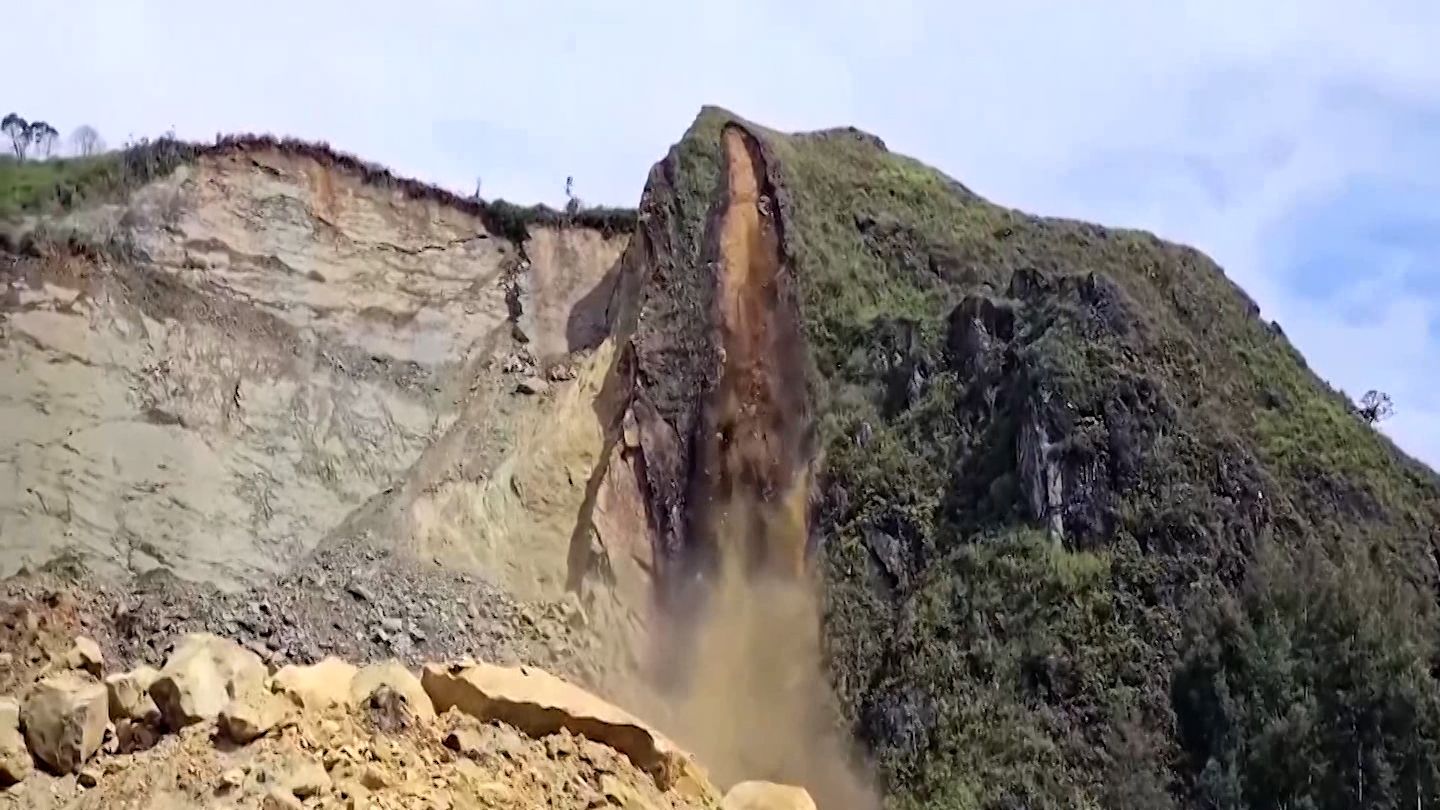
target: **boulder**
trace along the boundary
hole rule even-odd
[[[422,684],[438,712],[443,713],[453,707],[484,722],[502,721],[537,739],[564,729],[615,749],[653,777],[660,790],[666,790],[699,771],[689,756],[664,736],[625,711],[560,678],[533,667],[511,668],[481,663],[467,666],[430,664],[423,669]]]
[[[482,755],[487,749],[486,740],[475,727],[467,725],[460,725],[448,732],[443,742],[446,747],[466,757],[474,759]]]
[[[113,674],[105,678],[110,716],[117,723],[122,720],[137,720],[150,722],[159,716],[159,710],[148,691],[159,676],[159,671],[149,666],[141,666],[129,672]]]
[[[315,665],[288,665],[279,670],[272,679],[272,690],[290,699],[295,705],[310,710],[321,710],[338,706],[349,706],[351,699],[351,684],[357,673],[357,667],[336,657],[328,657]]]
[[[90,638],[82,636],[76,638],[72,647],[68,652],[65,659],[65,666],[70,669],[82,670],[97,678],[101,677],[103,673],[103,655],[97,642]]]
[[[735,785],[725,796],[721,805],[721,810],[816,810],[816,805],[808,792],[804,788],[762,781],[747,781]]]
[[[416,717],[428,719],[436,717],[434,707],[419,678],[398,661],[392,659],[387,661],[362,667],[354,676],[350,684],[350,701],[352,705],[361,706],[383,685],[403,698],[408,707]]]
[[[28,776],[32,767],[31,757],[19,728],[20,712],[18,703],[10,698],[0,698],[0,788],[19,782]]]
[[[306,799],[326,793],[332,786],[332,780],[321,763],[307,759],[293,765],[286,773],[281,782],[282,786],[299,799]]]
[[[123,719],[115,722],[116,749],[118,753],[127,754],[145,750],[158,743],[162,735],[156,723],[148,720],[127,720]]]
[[[107,693],[103,685],[77,673],[65,673],[44,679],[34,687],[24,702],[21,718],[26,740],[33,755],[56,772],[62,774],[75,773],[101,747],[109,720]]]
[[[179,644],[149,690],[167,725],[175,729],[216,718],[232,699],[264,691],[266,670],[260,658],[252,652],[231,641],[209,634],[188,634]]]
[[[290,707],[287,701],[275,694],[261,692],[241,697],[231,701],[220,713],[218,723],[222,732],[232,741],[241,744],[246,744],[264,735],[273,729],[284,724],[290,714]]]

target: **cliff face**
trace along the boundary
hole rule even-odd
[[[1434,474],[1400,453],[1311,372],[1275,326],[1204,256],[1145,234],[1030,216],[985,202],[963,186],[851,129],[786,136],[709,109],[651,176],[621,290],[638,291],[612,310],[629,315],[635,448],[672,620],[707,600],[724,605],[726,560],[737,560],[758,601],[765,581],[804,578],[779,516],[793,516],[824,594],[825,661],[849,725],[872,752],[886,790],[902,802],[983,807],[1311,802],[1344,807],[1358,785],[1388,780],[1390,796],[1432,795],[1439,745],[1432,663],[1440,489]],[[1394,684],[1318,706],[1304,696],[1372,677],[1374,654],[1398,668]],[[1276,713],[1308,748],[1265,749]],[[1400,724],[1419,742],[1394,742]]]
[[[1440,798],[1440,617],[1435,609],[1440,482],[1363,422],[1205,256],[1149,235],[1009,211],[855,129],[785,135],[710,108],[652,171],[636,217],[561,216],[455,199],[310,147],[240,142],[205,150],[118,204],[73,213],[66,221],[112,246],[6,253],[1,446],[0,573],[73,555],[100,571],[160,569],[225,583],[265,581],[315,546],[333,552],[377,545],[424,567],[476,572],[526,600],[559,601],[594,680],[696,748],[719,774],[804,782],[824,805],[1000,807],[1406,806]]]
[[[62,222],[90,239],[125,249],[75,253],[63,244],[7,257],[3,354],[5,431],[0,474],[7,482],[0,510],[0,574],[71,555],[98,571],[140,573],[160,565],[186,577],[233,586],[281,573],[369,499],[404,482],[407,472],[487,395],[487,428],[501,431],[536,401],[514,393],[517,379],[542,373],[537,357],[561,361],[575,339],[594,343],[594,313],[567,323],[579,297],[602,281],[626,239],[587,229],[534,228],[523,242],[498,232],[480,212],[381,183],[325,154],[263,144],[212,149],[117,203],[75,212]]]

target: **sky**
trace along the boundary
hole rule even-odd
[[[0,106],[68,131],[90,123],[112,144],[169,130],[195,140],[243,130],[315,139],[454,190],[525,202],[562,203],[566,175],[586,202],[634,206],[648,171],[705,104],[717,104],[771,127],[790,131],[853,124],[949,174],[995,202],[1029,211],[1144,229],[1197,247],[1216,259],[1304,353],[1315,371],[1356,398],[1371,388],[1391,393],[1397,413],[1381,427],[1411,454],[1440,468],[1440,82],[1440,4],[1424,0],[1204,0],[1131,0],[970,2],[966,0],[744,0],[673,2],[546,0],[511,2],[252,0],[239,4],[127,0],[55,0],[7,9],[7,75]]]

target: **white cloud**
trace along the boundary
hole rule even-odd
[[[9,64],[37,66],[7,86],[3,104],[67,130],[88,121],[113,142],[174,127],[184,136],[208,137],[219,131],[256,130],[318,138],[409,173],[468,192],[482,175],[487,194],[558,202],[565,174],[575,174],[580,195],[597,202],[634,203],[647,170],[705,103],[717,103],[780,129],[855,124],[948,172],[998,203],[1150,229],[1210,252],[1286,330],[1320,373],[1353,393],[1378,386],[1394,393],[1400,413],[1387,428],[1413,453],[1440,464],[1440,413],[1425,387],[1440,357],[1425,328],[1434,311],[1376,283],[1377,319],[1358,326],[1343,319],[1343,302],[1297,295],[1270,247],[1293,210],[1360,177],[1392,177],[1402,171],[1396,126],[1383,107],[1345,104],[1343,93],[1377,94],[1398,105],[1435,106],[1440,99],[1440,6],[1419,0],[1358,4],[1336,0],[1059,2],[1026,0],[1003,4],[934,0],[683,3],[552,0],[511,3],[252,0],[240,6],[152,0],[60,0],[8,9]]]

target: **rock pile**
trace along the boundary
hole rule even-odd
[[[558,806],[666,810],[717,806],[742,810],[814,808],[803,789],[745,782],[723,799],[702,768],[662,734],[623,710],[554,675],[532,667],[506,667],[470,661],[426,664],[420,676],[396,660],[358,668],[337,658],[271,671],[254,652],[228,639],[196,632],[179,638],[163,667],[108,673],[94,643],[82,638],[16,697],[0,697],[0,805],[14,799],[23,807],[120,806],[139,800],[146,806],[442,808]]]

